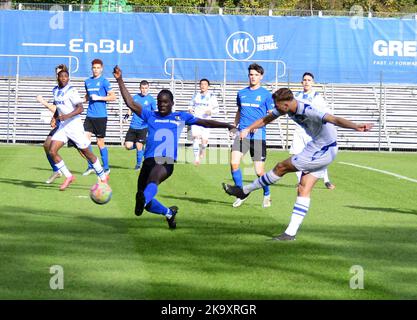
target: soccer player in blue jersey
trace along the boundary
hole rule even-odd
[[[316,107],[313,102],[309,103],[300,99],[295,98],[290,89],[286,88],[281,88],[274,93],[273,97],[276,107],[270,114],[256,121],[240,132],[240,138],[244,139],[251,131],[266,125],[280,116],[286,114],[293,120],[304,128],[312,138],[302,152],[276,164],[274,168],[251,183],[242,187],[236,186],[231,186],[223,183],[223,187],[226,193],[242,199],[247,198],[252,191],[272,184],[278,182],[286,173],[301,171],[303,172],[301,180],[298,187],[298,195],[292,213],[290,223],[284,233],[272,239],[282,241],[295,240],[296,234],[300,226],[310,207],[310,197],[312,190],[318,179],[323,177],[324,172],[329,164],[335,159],[337,152],[337,132],[335,126],[352,129],[362,132],[368,131],[372,128],[372,124],[357,124],[343,118],[335,116]]]
[[[122,72],[118,66],[115,66],[113,73],[118,83],[123,98],[127,106],[142,119],[148,126],[148,136],[145,148],[144,161],[139,176],[136,197],[135,214],[140,216],[144,209],[152,213],[163,215],[165,216],[170,229],[176,229],[176,222],[175,217],[179,208],[173,206],[168,208],[159,202],[155,197],[158,191],[158,185],[167,179],[172,175],[174,168],[174,163],[177,158],[177,153],[180,134],[185,125],[198,125],[213,128],[226,128],[230,130],[235,128],[233,125],[208,119],[200,119],[187,112],[173,112],[174,99],[170,90],[161,90],[157,97],[157,111],[150,111],[145,108],[139,103],[134,101],[126,87],[122,78]]]
[[[143,147],[146,141],[147,133],[147,125],[137,114],[133,113],[132,119],[127,133],[125,139],[125,149],[130,150],[136,149],[136,163],[135,170],[138,171],[141,167],[143,156]],[[140,93],[133,96],[133,100],[145,108],[150,111],[155,111],[157,108],[155,99],[149,94],[149,82],[143,79],[140,83]],[[127,121],[130,116],[132,115],[132,111],[129,109],[127,114],[124,117],[124,121]]]
[[[101,157],[106,174],[110,173],[108,150],[105,144],[105,140],[107,124],[107,102],[115,101],[116,97],[115,93],[112,89],[110,82],[102,76],[103,70],[103,62],[99,59],[94,59],[92,62],[92,70],[93,76],[85,80],[85,86],[86,94],[85,98],[88,103],[87,115],[84,124],[84,128],[86,132],[87,136],[90,141],[93,134],[97,137],[97,145],[99,148]],[[82,175],[88,175],[94,171],[91,163],[89,161],[87,170]]]
[[[274,107],[271,93],[266,89],[261,86],[261,81],[263,77],[264,71],[263,67],[253,62],[248,68],[249,86],[239,91],[237,95],[237,105],[238,109],[235,118],[235,126],[240,130],[244,130],[255,121],[262,118],[267,115],[270,110]],[[265,127],[260,127],[259,130],[255,130],[242,139],[237,135],[232,146],[231,159],[231,172],[235,185],[241,187],[243,186],[243,179],[240,164],[242,157],[249,151],[252,158],[257,176],[262,176],[264,173],[264,166],[266,158],[266,132]],[[271,202],[269,186],[265,186],[263,189],[264,196],[262,206],[265,207],[271,207]],[[233,207],[239,207],[246,199],[237,198],[233,204]]]

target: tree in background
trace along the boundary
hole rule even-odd
[[[123,1],[119,0],[87,0],[83,1],[67,0],[23,0],[21,1],[11,1],[14,3],[44,3],[67,4],[76,4],[95,5],[103,7],[108,6],[109,2],[124,6],[130,5],[148,7],[159,7],[161,8],[169,6],[176,7],[202,7],[215,8],[213,7],[254,9],[261,8],[295,10],[338,10],[349,11],[355,5],[361,6],[365,12],[369,11],[378,12],[413,12],[417,11],[417,0],[127,0]]]

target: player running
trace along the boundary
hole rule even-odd
[[[138,171],[141,167],[143,156],[143,147],[146,141],[148,129],[147,130],[147,125],[140,117],[133,113],[132,119],[127,133],[125,139],[125,149],[130,150],[136,149],[136,163],[135,170]],[[133,96],[133,100],[149,110],[150,111],[155,111],[157,108],[155,99],[149,94],[149,82],[145,80],[141,80],[139,88],[140,88],[140,93]],[[129,109],[127,114],[124,116],[123,121],[127,122],[128,118],[132,115],[132,111]]]
[[[253,62],[248,68],[249,86],[239,91],[237,95],[237,103],[238,109],[235,118],[235,125],[240,130],[244,130],[255,121],[265,116],[274,107],[271,93],[266,89],[261,86],[261,81],[263,77],[264,71],[263,67]],[[243,187],[243,177],[240,168],[240,163],[243,156],[249,151],[255,167],[255,171],[258,177],[262,176],[265,172],[264,167],[266,159],[266,128],[262,126],[257,129],[249,133],[242,139],[237,135],[232,146],[231,159],[231,172],[235,185],[239,187]],[[263,192],[264,196],[262,206],[265,208],[271,206],[271,202],[269,186],[263,186]],[[233,207],[240,207],[246,198],[238,198],[233,202]]]
[[[121,94],[127,106],[141,118],[148,126],[148,136],[145,148],[144,160],[142,168],[139,175],[136,195],[135,214],[140,216],[145,208],[150,213],[164,215],[170,229],[176,229],[176,223],[175,217],[178,211],[178,207],[174,206],[167,208],[155,198],[158,191],[158,185],[170,177],[173,172],[178,150],[179,137],[185,125],[198,125],[213,128],[226,128],[230,130],[235,128],[233,125],[208,119],[200,119],[195,117],[190,113],[181,111],[177,112],[172,111],[174,103],[173,94],[168,90],[161,90],[157,97],[158,111],[150,111],[145,108],[139,103],[134,101],[126,87],[122,77],[122,71],[118,66],[114,66],[113,74],[118,83]]]
[[[103,62],[99,59],[94,59],[92,62],[92,70],[93,76],[85,80],[85,89],[86,91],[85,100],[88,104],[87,115],[84,124],[84,128],[88,138],[90,141],[93,134],[97,137],[97,145],[99,148],[101,157],[106,174],[110,173],[108,150],[105,144],[105,140],[107,124],[107,102],[115,101],[116,97],[115,93],[112,89],[110,82],[106,78],[102,76],[103,70]],[[85,176],[95,171],[94,170],[91,163],[88,163],[88,169],[82,174]],[[92,151],[92,147],[90,144],[90,151]]]
[[[243,199],[247,198],[252,191],[272,184],[278,182],[281,177],[290,172],[302,171],[303,173],[298,189],[298,195],[293,210],[290,223],[285,232],[273,238],[273,240],[285,241],[294,240],[297,232],[310,206],[310,195],[313,188],[318,179],[322,177],[326,168],[335,158],[338,150],[337,143],[337,133],[334,125],[363,132],[368,131],[372,128],[372,124],[357,124],[343,118],[335,116],[329,113],[321,111],[314,106],[314,103],[308,104],[300,100],[296,99],[290,89],[286,88],[281,88],[275,92],[273,96],[275,107],[271,114],[253,123],[245,129],[241,131],[240,138],[243,139],[253,130],[264,126],[282,115],[287,114],[290,118],[303,127],[312,138],[302,152],[278,163],[273,169],[251,183],[242,187],[228,185],[223,183],[223,187],[226,193],[237,197]]]
[[[211,119],[211,116],[217,114],[219,110],[218,102],[216,96],[211,92],[209,90],[210,83],[208,79],[201,79],[199,84],[200,86],[200,92],[194,94],[190,102],[189,108],[189,112],[193,114],[197,117],[203,119]],[[194,163],[195,165],[199,165],[201,160],[205,157],[205,151],[207,147],[209,138],[209,129],[196,125],[191,127],[193,141]]]
[[[66,178],[60,188],[61,191],[65,190],[75,179],[71,172],[69,171],[60,155],[58,153],[59,149],[70,139],[75,143],[78,148],[92,165],[93,168],[101,181],[107,183],[108,177],[104,172],[103,168],[97,158],[90,150],[90,142],[86,136],[83,127],[80,115],[83,111],[83,99],[80,97],[76,88],[69,84],[69,75],[68,71],[62,70],[58,74],[58,85],[53,90],[54,104],[57,109],[54,116],[60,121],[59,126],[56,132],[52,137],[51,145],[49,149],[49,153],[57,168]]]

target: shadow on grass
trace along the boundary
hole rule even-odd
[[[56,297],[48,287],[49,275],[47,267],[60,262],[68,273],[68,282],[62,294],[67,299],[85,298],[92,299],[326,299],[355,297],[349,289],[349,267],[358,262],[371,270],[377,269],[386,276],[386,281],[366,280],[367,289],[357,297],[374,298],[416,298],[408,292],[390,287],[390,277],[400,274],[403,284],[417,274],[412,271],[417,262],[414,246],[409,245],[417,242],[417,235],[413,226],[392,228],[384,226],[338,226],[312,225],[302,230],[295,243],[284,243],[267,241],[276,231],[276,223],[257,217],[250,217],[242,222],[231,215],[210,215],[178,216],[178,229],[171,231],[162,217],[146,213],[138,219],[131,214],[121,217],[107,216],[101,212],[90,215],[81,209],[48,210],[2,205],[0,209],[0,232],[1,238],[0,261],[0,284],[22,298],[37,299]]]
[[[370,207],[358,206],[354,206],[348,205],[350,206],[346,206],[346,207],[359,210],[366,211],[373,211],[389,213],[393,213],[408,214],[417,215],[417,210],[413,209],[400,209],[396,208],[376,207]]]
[[[59,190],[59,185],[65,180],[61,179],[60,183],[54,182],[54,184],[47,184],[43,181],[36,181],[26,180],[7,178],[0,178],[0,184],[7,184],[26,187],[26,188],[37,189],[42,189]],[[85,186],[77,185],[77,180],[75,180],[75,182],[71,184],[70,189],[88,190],[89,188]]]
[[[229,202],[221,201],[210,198],[201,198],[191,197],[186,195],[182,196],[176,196],[170,195],[158,194],[156,198],[176,199],[175,200],[187,201],[199,204],[214,204],[231,206],[231,202]],[[231,197],[232,200],[235,197]]]

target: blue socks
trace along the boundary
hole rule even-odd
[[[150,203],[147,205],[146,210],[152,213],[164,215],[170,214],[171,213],[169,208],[167,208],[161,204],[158,200],[154,199],[152,199]]]
[[[266,196],[270,195],[270,190],[268,185],[263,187],[263,192],[264,196]]]
[[[236,186],[243,187],[243,182],[242,173],[240,169],[239,169],[235,171],[232,170],[232,177]]]
[[[145,203],[145,209],[150,212],[152,213],[165,215],[170,214],[170,209],[161,204],[159,201],[154,198],[156,195],[158,191],[158,187],[155,183],[151,182],[146,187],[144,191]]]
[[[46,153],[46,155],[51,167],[55,173],[56,172],[59,171],[54,162],[52,159],[52,157],[48,154],[50,153]]]
[[[102,149],[100,149],[100,153],[103,165],[104,170],[109,170],[108,152],[108,149],[105,147]]]
[[[143,154],[144,154],[143,150],[137,150],[136,157],[137,155],[137,167],[140,167],[142,163]]]
[[[154,183],[149,183],[146,187],[144,191],[145,201],[145,206],[155,197],[158,191],[158,186]]]

